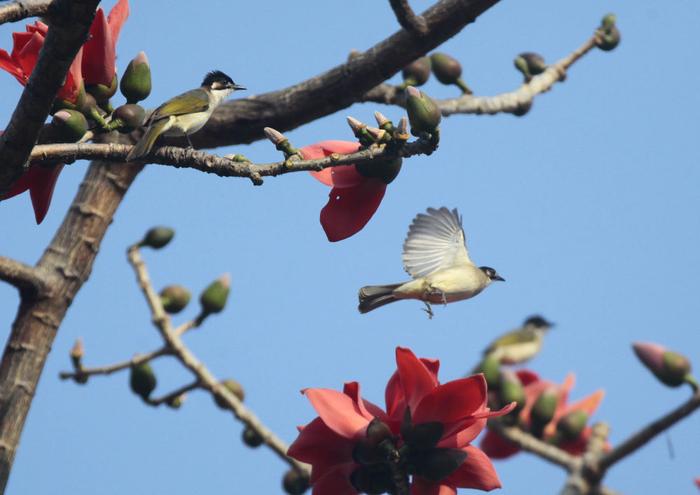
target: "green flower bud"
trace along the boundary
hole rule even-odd
[[[167,406],[173,409],[179,409],[183,404],[186,397],[186,394],[180,394],[168,400],[166,403]]]
[[[148,399],[153,391],[156,387],[157,381],[156,377],[149,363],[145,362],[138,365],[132,365],[130,369],[130,388],[135,394],[141,397],[144,401]]]
[[[616,25],[616,15],[612,13],[609,13],[602,18],[601,22],[601,26],[604,30],[608,30]]]
[[[514,63],[515,67],[522,73],[528,82],[533,76],[540,74],[546,70],[547,66],[542,56],[533,52],[525,52],[520,54],[515,58]]]
[[[610,51],[617,47],[621,39],[621,34],[617,27],[614,25],[607,29],[602,28],[597,31],[596,44],[601,50],[606,51]]]
[[[245,396],[244,390],[240,383],[235,380],[231,379],[225,379],[220,383],[242,402],[244,400]],[[214,399],[218,407],[224,409],[228,409],[227,403],[218,397],[214,396]]]
[[[142,51],[129,63],[122,78],[120,86],[120,90],[127,100],[128,103],[136,103],[147,98],[151,91],[151,72],[147,57],[143,51]]]
[[[97,102],[95,98],[89,93],[85,93],[83,97],[79,99],[76,105],[76,109],[83,113],[86,116],[90,117],[95,110],[97,106]]]
[[[407,95],[406,104],[409,119],[411,126],[411,131],[413,135],[417,136],[423,133],[429,133],[431,134],[435,132],[441,120],[441,112],[437,105],[429,96],[415,88],[409,86],[406,91]]]
[[[557,431],[563,440],[568,441],[577,440],[584,429],[589,419],[588,414],[584,411],[578,409],[567,414],[558,421],[557,426]]]
[[[477,367],[473,371],[473,373],[483,373],[489,390],[498,390],[500,385],[500,378],[501,372],[499,359],[492,355],[487,355]]]
[[[258,447],[263,444],[263,439],[256,431],[251,428],[246,426],[247,427],[243,430],[242,437],[243,442],[249,447],[254,448]]]
[[[356,165],[356,170],[365,177],[377,177],[387,184],[390,184],[398,175],[401,169],[402,163],[402,159],[401,157],[390,160],[378,160],[375,162],[366,162]]]
[[[200,302],[203,314],[209,314],[221,312],[224,308],[230,291],[230,275],[225,274],[210,284],[202,293],[200,297]]]
[[[531,427],[532,431],[535,436],[541,436],[545,426],[553,419],[558,402],[558,395],[556,387],[550,387],[542,392],[535,402],[532,409],[530,417],[531,421]]]
[[[150,247],[154,249],[160,249],[166,246],[171,241],[175,234],[174,230],[168,227],[158,226],[160,227],[155,227],[149,230],[142,241],[140,241],[139,246],[144,247]]]
[[[430,77],[431,69],[431,60],[426,56],[417,59],[403,69],[402,74],[404,81],[402,85],[403,89],[409,86],[420,86],[426,83]]]
[[[113,113],[113,118],[120,120],[123,126],[121,130],[128,132],[142,126],[145,119],[145,112],[144,108],[137,104],[125,104],[118,107]]]
[[[160,293],[161,302],[166,312],[172,314],[178,313],[186,307],[191,298],[190,292],[184,287],[177,285],[172,285],[164,288]]]
[[[53,115],[51,124],[58,138],[64,142],[75,142],[81,139],[88,130],[88,123],[86,118],[80,111],[65,109],[57,112]]]
[[[505,370],[500,373],[499,388],[499,392],[500,406],[502,407],[514,402],[517,404],[514,410],[509,413],[509,417],[517,418],[519,411],[524,407],[526,399],[523,386],[520,380],[516,374],[509,370]]]
[[[691,382],[692,377],[690,377],[691,365],[687,358],[660,345],[652,343],[642,343],[638,342],[633,344],[633,348],[637,356],[648,369],[664,384],[670,387],[677,387],[687,382]]]
[[[300,495],[309,489],[309,479],[307,475],[292,469],[286,472],[283,478],[282,484],[285,492],[290,495]]]
[[[433,482],[439,482],[454,472],[460,467],[467,457],[467,453],[460,449],[454,448],[435,448],[419,455],[419,459],[416,463],[416,474]]]
[[[115,73],[112,83],[108,86],[101,84],[88,85],[85,90],[94,97],[96,101],[101,103],[106,102],[116,93],[118,85],[118,79]]]
[[[472,92],[467,86],[461,78],[462,72],[461,64],[451,56],[444,53],[435,53],[430,56],[431,62],[432,70],[436,77],[442,84],[451,85],[453,84],[459,86],[465,94],[472,94]]]

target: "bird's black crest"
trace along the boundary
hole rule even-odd
[[[203,80],[201,86],[211,86],[215,82],[226,83],[231,84],[235,84],[233,80],[227,75],[223,71],[215,70],[208,73]]]
[[[497,273],[495,269],[492,268],[487,266],[481,266],[480,269],[489,279],[494,280],[504,281],[504,279]]]
[[[548,321],[543,317],[539,315],[533,315],[525,320],[525,325],[532,325],[539,328],[544,327],[548,327],[552,326],[552,323]]]

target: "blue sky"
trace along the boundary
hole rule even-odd
[[[312,419],[314,412],[297,390],[307,386],[340,388],[345,380],[360,380],[366,398],[381,403],[396,344],[410,347],[420,356],[440,358],[444,382],[464,375],[491,339],[537,311],[558,324],[531,368],[558,382],[571,370],[578,374],[573,400],[605,387],[607,395],[595,418],[611,423],[613,444],[688,397],[688,390],[665,390],[635,359],[628,344],[635,340],[657,341],[700,360],[697,298],[700,291],[700,176],[696,121],[700,105],[697,35],[700,7],[696,1],[678,0],[672,8],[646,1],[502,2],[441,48],[462,61],[467,82],[478,95],[513,90],[520,82],[511,60],[520,51],[537,51],[552,62],[582,44],[606,12],[616,12],[624,41],[613,53],[594,51],[572,68],[566,81],[538,98],[528,116],[453,116],[443,122],[441,148],[432,156],[409,159],[372,220],[360,234],[340,243],[328,244],[317,219],[329,191],[304,173],[271,179],[256,189],[249,182],[159,166],[148,166],[129,192],[107,235],[90,279],[74,302],[56,338],[29,416],[9,486],[9,493],[121,494],[126,493],[277,493],[285,465],[267,450],[250,451],[239,442],[241,427],[202,393],[193,393],[180,411],[148,408],[129,392],[126,373],[92,380],[84,387],[57,380],[58,371],[69,368],[68,351],[78,335],[84,338],[87,365],[103,365],[161,345],[125,257],[125,248],[155,224],[171,225],[178,233],[167,250],[144,254],[157,287],[179,282],[197,292],[222,272],[232,273],[230,306],[187,337],[187,343],[218,377],[234,377],[246,387],[248,405],[284,440],[293,441],[296,426]],[[148,106],[199,84],[204,73],[218,67],[256,94],[293,84],[343,61],[351,48],[365,49],[398,28],[387,1],[361,0],[354,2],[175,2],[134,0],[118,48],[120,72],[137,52],[145,49],[152,64],[154,87]],[[428,321],[417,302],[402,302],[363,316],[356,311],[356,291],[361,285],[402,281],[400,247],[412,217],[427,207],[443,205],[461,210],[473,260],[496,268],[507,280],[469,301],[436,308],[436,318]],[[700,417],[696,414],[609,472],[606,484],[625,493],[693,493],[692,478],[700,475]],[[28,196],[0,204],[0,253],[33,264],[57,228],[88,164],[82,161],[63,170],[47,220],[36,227]],[[495,463],[507,495],[556,492],[564,480],[563,472],[523,453],[511,461]],[[288,133],[296,146],[326,139],[352,139],[344,116],[370,121],[374,109],[398,120],[403,110],[371,104],[355,106]],[[162,393],[190,380],[177,363],[160,359],[155,365]],[[21,89],[10,75],[0,74],[0,113],[7,121]],[[8,332],[18,304],[15,290],[0,284],[0,327]],[[267,162],[280,158],[270,144],[219,149]],[[455,95],[455,90],[430,82],[425,91],[440,98]],[[0,45],[9,49],[11,26],[0,28]],[[413,1],[417,11],[431,2]]]

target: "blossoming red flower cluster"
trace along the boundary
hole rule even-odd
[[[353,495],[358,493],[407,492],[410,485],[411,494],[455,494],[458,487],[491,490],[502,486],[492,465],[485,453],[471,444],[485,426],[488,418],[508,414],[516,404],[511,404],[498,411],[491,411],[487,405],[487,384],[482,374],[440,384],[438,378],[439,360],[418,359],[410,349],[398,347],[396,351],[397,370],[388,381],[385,393],[386,411],[361,398],[359,384],[355,382],[346,383],[343,392],[326,389],[307,389],[303,391],[319,416],[300,430],[299,437],[289,448],[288,455],[312,465],[311,483],[314,495]]]

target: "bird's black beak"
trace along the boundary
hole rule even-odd
[[[230,84],[229,87],[235,91],[236,90],[246,90],[247,88],[240,85],[233,83],[235,84]]]
[[[492,280],[497,281],[504,281],[505,283],[505,279],[499,275],[497,274],[495,274],[492,278]]]

